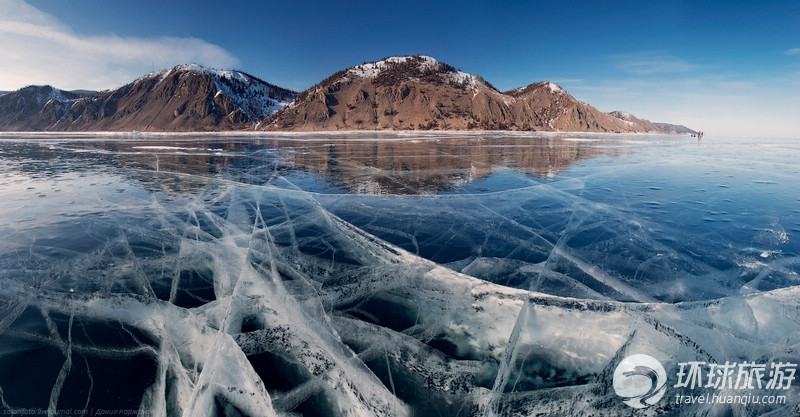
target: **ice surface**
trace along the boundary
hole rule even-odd
[[[798,361],[800,306],[797,196],[792,185],[798,171],[790,142],[777,154],[770,148],[661,137],[483,135],[476,137],[363,138],[229,137],[122,139],[0,139],[0,402],[10,416],[38,409],[51,416],[110,409],[162,416],[428,416],[626,415],[630,411],[614,393],[610,380],[617,362],[632,353],[646,353],[658,359],[674,379],[679,361]],[[787,390],[788,404],[739,407],[701,404],[675,406],[666,399],[678,393],[670,379],[665,399],[642,413],[651,415],[796,413],[800,408],[796,387]]]

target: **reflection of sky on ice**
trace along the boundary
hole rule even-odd
[[[0,393],[4,410],[143,409],[162,415],[409,415],[524,415],[571,410],[578,414],[628,411],[608,390],[614,365],[630,353],[647,353],[662,361],[672,377],[677,361],[798,360],[791,347],[797,344],[800,212],[795,187],[797,145],[790,142],[739,142],[651,136],[466,136],[384,140],[328,138],[178,137],[113,139],[85,138],[0,141]],[[663,412],[702,412],[709,407],[670,409],[666,400],[657,405]],[[776,409],[761,406],[745,410],[748,415]]]

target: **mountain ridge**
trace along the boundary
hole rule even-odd
[[[0,96],[0,131],[160,131],[171,132],[256,130],[273,131],[384,130],[492,130],[635,133],[690,133],[694,131],[683,126],[653,123],[622,112],[605,113],[577,100],[554,82],[545,81],[502,92],[478,75],[469,74],[428,56],[415,55],[390,57],[340,70],[308,89],[299,93],[273,85],[241,71],[212,69],[195,64],[186,64],[147,74],[119,88],[96,92],[78,90],[70,92],[47,86],[31,86]]]
[[[463,72],[448,64],[442,63],[431,57],[416,55],[385,58],[379,61],[358,65],[337,72],[300,94],[294,102],[258,125],[257,129],[272,131],[395,130],[481,130],[560,131],[638,133],[663,133],[661,129],[648,121],[636,118],[625,120],[580,102],[555,83],[544,81],[502,93],[481,77]]]
[[[40,131],[218,131],[246,129],[291,102],[298,93],[265,82],[244,72],[215,70],[191,63],[144,75],[121,87],[86,95],[74,94],[48,86],[27,87],[0,97],[0,130],[15,131],[33,130]],[[49,99],[43,105],[41,96],[49,94]]]

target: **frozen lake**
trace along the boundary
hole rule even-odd
[[[800,338],[800,142],[795,140],[596,135],[436,134],[374,137],[364,133],[302,136],[22,136],[0,135],[0,395],[4,414],[83,415],[94,413],[171,416],[264,415],[507,416],[544,414],[630,413],[610,385],[614,369],[623,357],[642,352],[659,360],[667,371],[666,396],[643,413],[752,415],[798,411],[798,390],[791,385],[786,404],[678,404],[676,395],[707,393],[675,386],[680,363],[798,363]],[[736,391],[760,396],[766,388]]]

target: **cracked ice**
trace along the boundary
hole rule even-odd
[[[623,356],[642,352],[659,359],[673,376],[678,361],[797,361],[800,251],[796,237],[800,224],[791,180],[798,174],[788,142],[784,154],[756,147],[747,164],[737,163],[743,147],[667,137],[472,135],[439,135],[412,137],[256,137],[4,137],[0,142],[0,400],[7,415],[38,409],[44,416],[114,409],[155,416],[405,416],[513,416],[629,412],[611,390],[610,376]],[[792,386],[789,403],[731,410],[739,415],[798,411],[797,390]],[[673,407],[665,400],[647,412],[673,414],[719,412],[709,404]]]

